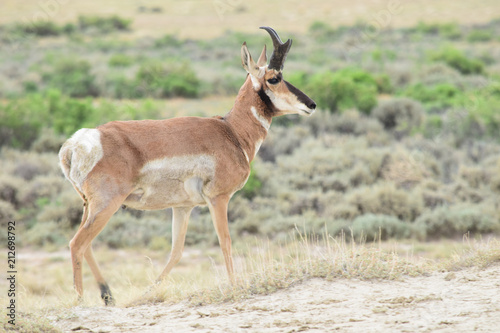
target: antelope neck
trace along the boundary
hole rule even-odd
[[[237,138],[248,162],[252,161],[256,154],[260,145],[265,138],[270,125],[272,121],[266,102],[261,99],[258,93],[254,89],[250,78],[248,77],[245,83],[240,90],[232,110],[223,118],[229,123]]]

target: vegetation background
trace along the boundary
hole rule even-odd
[[[239,58],[241,44],[246,41],[255,56],[270,39],[258,26],[269,25],[294,42],[285,67],[284,77],[316,100],[319,110],[310,118],[289,117],[276,119],[252,167],[253,172],[245,188],[235,195],[230,204],[230,228],[236,245],[263,239],[285,242],[296,229],[320,239],[346,234],[357,240],[397,240],[410,243],[447,239],[460,240],[464,234],[474,237],[496,237],[500,231],[500,31],[499,4],[494,1],[328,1],[121,1],[6,1],[2,2],[0,23],[0,223],[5,230],[8,219],[17,220],[17,247],[38,251],[65,250],[81,219],[82,202],[59,170],[57,155],[60,144],[80,127],[94,127],[110,120],[165,118],[180,116],[211,116],[228,112],[245,77]],[[127,249],[146,248],[166,254],[170,248],[171,211],[142,212],[121,209],[94,243],[98,248]],[[192,213],[186,245],[206,250],[218,245],[207,208],[198,208]],[[26,282],[28,292],[43,293],[48,290]],[[6,233],[0,233],[0,240],[6,241]]]

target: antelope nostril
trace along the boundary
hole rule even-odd
[[[307,106],[311,109],[315,109],[316,108],[316,104],[313,102],[311,103]]]

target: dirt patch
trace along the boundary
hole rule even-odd
[[[253,297],[239,302],[193,307],[184,302],[172,305],[160,304],[127,308],[77,307],[49,316],[54,325],[66,332],[264,332],[300,332],[304,331],[319,332],[329,331],[352,332],[497,332],[500,325],[500,264],[481,270],[473,268],[457,272],[442,272],[423,277],[410,277],[400,281],[367,281],[338,279],[333,281],[313,279],[289,289],[269,295]]]

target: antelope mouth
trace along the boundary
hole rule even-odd
[[[312,110],[301,109],[299,110],[307,116],[311,116],[315,111],[314,109]]]

